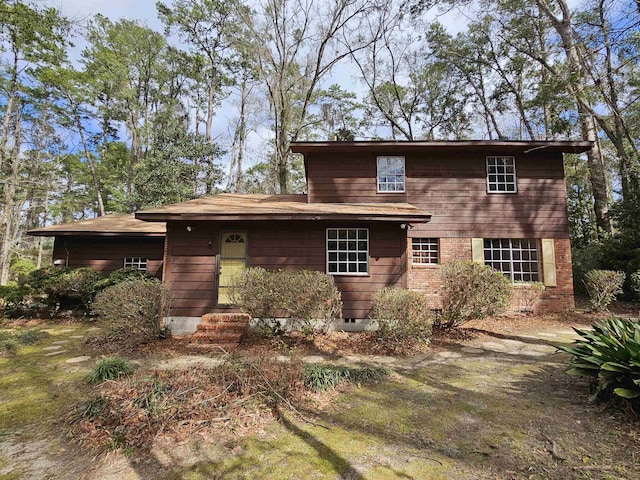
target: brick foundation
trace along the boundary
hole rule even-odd
[[[535,303],[534,308],[535,312],[554,312],[574,308],[573,284],[571,260],[571,249],[569,239],[554,239],[557,287],[546,287],[539,301]],[[407,288],[423,292],[427,297],[430,306],[435,309],[441,306],[439,293],[441,288],[440,265],[412,265],[411,242],[409,238],[407,254]],[[440,238],[440,264],[446,263],[457,260],[468,261],[472,260],[471,238]],[[515,290],[509,311],[514,312],[519,311],[528,306],[524,298],[524,291]]]

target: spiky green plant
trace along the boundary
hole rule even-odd
[[[328,365],[316,364],[307,364],[304,370],[305,378],[304,382],[306,387],[311,390],[318,391],[323,391],[332,389],[342,383],[348,382],[356,384],[360,384],[369,381],[373,381],[381,379],[387,375],[388,371],[384,368],[378,367],[352,368]]]
[[[91,382],[103,382],[109,380],[116,380],[121,377],[129,375],[133,372],[133,368],[126,360],[116,356],[115,356],[102,359],[98,362],[87,378]]]
[[[640,399],[640,323],[625,319],[612,317],[600,321],[594,325],[594,330],[586,330],[574,329],[582,338],[578,339],[570,346],[558,346],[558,348],[572,355],[568,370],[568,374],[594,377],[596,381],[596,389],[592,399],[612,393],[627,399]]]

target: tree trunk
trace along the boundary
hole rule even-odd
[[[562,15],[561,19],[556,16],[545,0],[536,0],[536,3],[549,19],[562,41],[562,45],[566,55],[569,68],[569,83],[570,89],[576,101],[583,139],[593,142],[594,147],[587,153],[587,157],[594,200],[594,208],[599,235],[612,233],[612,224],[608,215],[610,202],[606,173],[606,169],[598,141],[598,136],[595,122],[591,113],[593,109],[586,90],[586,83],[585,72],[580,59],[574,38],[570,11],[566,0],[556,0]]]
[[[105,216],[105,210],[100,185],[94,161],[84,134],[84,130],[82,125],[81,120],[77,107],[72,98],[68,95],[69,105],[71,106],[76,126],[90,171],[93,185],[96,195],[98,206],[98,216]]]
[[[16,109],[15,118],[14,142],[9,159],[9,171],[4,188],[4,207],[0,233],[2,234],[2,241],[0,245],[0,285],[7,285],[10,271],[10,266],[13,248],[18,232],[18,224],[22,207],[16,193],[22,166],[21,164],[20,149],[22,142],[21,107],[18,105]]]
[[[9,83],[9,87],[7,97],[7,103],[5,109],[5,114],[1,131],[0,132],[0,172],[2,172],[5,160],[6,151],[5,151],[8,139],[10,123],[17,89],[18,61],[19,59],[19,50],[14,47],[13,50],[13,63],[11,71],[11,80]]]

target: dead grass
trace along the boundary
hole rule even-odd
[[[160,435],[179,442],[199,433],[221,437],[231,434],[241,436],[258,430],[271,420],[279,408],[290,409],[297,413],[295,406],[307,403],[307,391],[304,386],[303,368],[301,362],[250,361],[236,357],[227,359],[214,369],[197,366],[175,370],[140,371],[130,378],[106,382],[100,386],[97,395],[75,407],[66,420],[72,427],[69,432],[72,437],[99,449],[135,448],[137,454],[145,453]]]

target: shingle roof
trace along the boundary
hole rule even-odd
[[[144,210],[136,213],[136,218],[151,221],[180,220],[328,220],[351,219],[379,221],[427,221],[431,215],[408,203],[307,203],[307,195],[228,194],[221,194],[175,204]]]
[[[452,140],[448,141],[355,141],[351,142],[335,141],[325,141],[291,142],[291,152],[304,154],[311,153],[333,153],[337,152],[350,153],[356,152],[395,153],[407,153],[441,151],[457,152],[464,151],[475,151],[496,152],[496,154],[511,154],[518,153],[527,154],[541,151],[571,153],[581,153],[590,150],[593,146],[593,142],[585,141],[526,141],[504,140],[497,141],[491,140]]]
[[[166,225],[163,223],[151,223],[136,219],[133,213],[126,215],[110,215],[72,222],[60,224],[42,228],[34,229],[27,232],[29,235],[40,236],[56,236],[63,235],[86,236],[164,236],[166,232]]]

